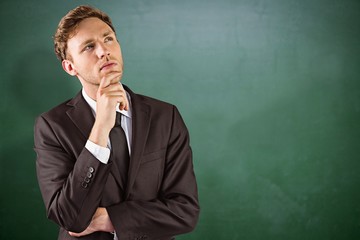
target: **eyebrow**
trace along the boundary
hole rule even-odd
[[[105,37],[109,35],[114,34],[114,32],[110,30],[106,32],[103,34],[103,37]]]

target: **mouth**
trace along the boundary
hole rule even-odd
[[[100,67],[100,71],[109,69],[116,65],[116,63],[114,62],[108,62],[104,64]]]

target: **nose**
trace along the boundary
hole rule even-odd
[[[101,59],[105,57],[110,55],[110,51],[109,50],[104,43],[99,43],[97,49],[97,54],[100,59]]]

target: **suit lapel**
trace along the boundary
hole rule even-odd
[[[73,108],[71,108],[66,112],[69,117],[82,133],[86,139],[88,138],[93,125],[95,120],[94,116],[90,107],[86,102],[83,97],[80,90],[80,92],[66,105],[73,106]]]
[[[126,91],[131,95],[132,115],[132,136],[131,153],[129,169],[128,176],[128,180],[125,199],[129,198],[130,191],[135,181],[140,164],[147,138],[149,132],[150,120],[150,109],[148,105],[142,101],[142,99],[125,86]]]

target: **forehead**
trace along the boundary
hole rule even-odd
[[[109,25],[108,25],[104,22],[98,18],[92,17],[83,20],[79,23],[74,32],[74,34],[68,41],[68,46],[71,47],[75,47],[80,45],[84,42],[93,39],[100,37],[102,37],[104,33],[109,32],[113,32]]]

